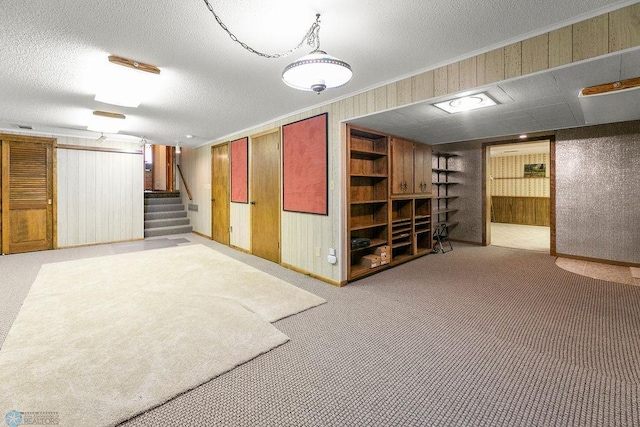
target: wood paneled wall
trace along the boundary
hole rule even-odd
[[[544,226],[550,226],[550,199],[547,197],[508,197],[492,196],[492,203],[493,215],[492,222],[503,223]]]
[[[144,163],[142,154],[93,151],[59,148],[57,152],[58,218],[58,247],[142,239],[144,231],[144,212],[143,191]],[[72,146],[95,146],[95,141],[89,139],[58,137],[58,144]],[[106,141],[101,147],[121,148],[131,150],[133,145],[126,143],[110,143]]]
[[[320,216],[282,212],[282,262],[298,269],[337,282],[346,280],[347,274],[343,256],[346,246],[345,193],[346,143],[341,131],[342,122],[357,117],[485,85],[625,49],[640,46],[640,2],[628,7],[546,33],[451,64],[363,92],[342,100],[243,131],[211,144],[217,144],[271,129],[325,112],[329,112],[329,181],[334,190],[329,190],[329,216]],[[209,190],[202,190],[201,194],[210,200],[210,146],[193,150],[193,155],[185,159],[185,169],[198,178],[188,182],[197,189],[204,189],[209,182]],[[210,212],[200,209],[199,213],[190,213],[194,230],[210,236]],[[250,227],[246,218],[238,209],[236,217],[232,212],[233,234],[240,232],[239,227]],[[337,248],[339,263],[335,266],[326,262],[328,248]],[[313,254],[316,247],[321,247],[321,256],[317,257]]]

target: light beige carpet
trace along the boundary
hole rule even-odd
[[[0,351],[0,412],[57,412],[62,426],[93,426],[113,425],[164,402],[288,341],[288,337],[269,323],[323,303],[323,299],[202,245],[193,245],[43,265]]]

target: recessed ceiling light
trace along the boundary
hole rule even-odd
[[[462,97],[433,104],[436,107],[452,114],[496,105],[498,103],[491,98],[485,93],[483,92],[476,94]]]
[[[527,135],[526,134],[522,134],[518,137],[521,139],[526,139],[527,137]]]
[[[188,139],[191,139],[195,137],[192,135],[186,135],[187,140]]]

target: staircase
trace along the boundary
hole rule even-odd
[[[151,237],[185,233],[190,233],[192,229],[189,218],[180,197],[179,193],[145,193],[144,237]]]

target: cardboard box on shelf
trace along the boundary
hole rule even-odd
[[[390,249],[389,245],[382,245],[384,246],[379,246],[375,249],[374,254],[377,255],[389,254],[390,253]]]
[[[388,253],[384,253],[378,256],[380,256],[380,265],[384,265],[389,263],[390,261],[390,254]]]
[[[362,257],[361,261],[361,265],[365,267],[366,268],[375,268],[381,265],[381,260],[380,256],[371,254],[372,255],[366,255]]]

